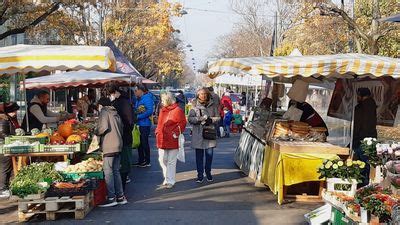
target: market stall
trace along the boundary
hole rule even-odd
[[[249,148],[245,142],[244,136],[248,136],[247,132],[243,132],[241,141],[235,153],[235,161],[243,171],[243,165],[252,165],[248,174],[257,174],[252,176],[257,182],[261,182],[268,186],[274,194],[278,195],[278,203],[283,203],[287,192],[287,188],[293,185],[311,181],[318,182],[323,181],[315,170],[326,160],[331,160],[339,157],[347,157],[350,149],[326,143],[326,138],[317,134],[328,132],[321,127],[313,127],[308,124],[298,124],[284,120],[277,124],[277,120],[282,120],[282,115],[286,112],[272,112],[268,110],[256,109],[253,113],[253,120],[247,124],[247,131],[256,130],[261,139],[266,145],[263,154],[253,155],[257,151]],[[385,57],[356,54],[342,54],[338,55],[312,56],[262,57],[223,59],[209,63],[209,76],[214,78],[222,74],[240,74],[263,75],[277,83],[293,82],[298,79],[310,84],[315,83],[334,82],[340,78],[352,79],[358,78],[390,76],[396,78],[400,76],[400,65],[399,60]],[[298,200],[304,200],[304,192],[294,198]],[[321,197],[322,186],[320,186],[317,198]],[[249,157],[238,157],[246,154]],[[284,149],[292,149],[285,153]],[[238,162],[238,158],[246,162]]]
[[[27,135],[23,129],[16,129],[16,135],[7,137],[0,147],[1,154],[12,157],[15,177],[11,182],[11,193],[18,201],[18,211],[19,221],[26,221],[30,216],[39,214],[45,215],[47,220],[54,220],[58,214],[74,213],[76,219],[83,219],[95,205],[105,200],[106,191],[102,169],[101,155],[94,155],[90,157],[76,158],[76,154],[86,154],[94,128],[94,120],[89,119],[84,121],[69,120],[62,123],[55,129],[32,129]],[[63,70],[79,70],[83,69],[94,70],[104,70],[115,71],[116,65],[114,56],[108,47],[86,46],[41,46],[18,45],[9,47],[0,48],[0,76],[20,74],[24,76],[27,72],[33,72]],[[50,161],[40,163],[34,162],[28,164],[32,157],[40,157],[42,161]],[[92,78],[84,81],[97,84],[102,82]],[[71,78],[69,85],[78,85]],[[22,86],[25,91],[25,78]],[[16,158],[24,158],[17,162]],[[64,82],[69,80],[65,78]]]

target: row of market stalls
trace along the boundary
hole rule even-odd
[[[55,220],[58,215],[72,213],[75,219],[82,219],[89,213],[91,209],[105,200],[106,196],[106,189],[102,165],[102,156],[98,153],[87,154],[88,149],[96,149],[95,144],[91,146],[96,117],[89,117],[81,121],[74,119],[61,121],[52,128],[22,130],[17,128],[15,135],[5,137],[4,143],[0,143],[0,154],[11,158],[14,176],[10,185],[12,196],[18,200],[18,218],[20,222],[29,220],[32,215],[45,215],[46,220]],[[131,86],[146,80],[138,74],[122,74],[114,73],[119,66],[112,50],[108,47],[86,46],[45,46],[17,45],[8,47],[0,48],[0,76],[8,76],[23,75],[21,89],[26,97],[22,100],[27,104],[26,89],[43,89],[56,90],[83,87],[99,88],[110,82],[115,82],[120,85]],[[29,73],[39,73],[45,71],[50,72],[50,75],[25,79],[25,75]],[[68,71],[55,74],[54,71]]]
[[[332,180],[327,171],[321,172],[327,167],[345,171],[352,171],[354,164],[359,165],[358,171],[365,167],[360,161],[353,161],[349,142],[339,146],[329,136],[321,139],[320,135],[326,131],[318,127],[311,127],[309,124],[285,119],[284,110],[259,107],[255,107],[241,135],[240,141],[235,153],[235,161],[239,168],[258,184],[266,185],[276,196],[279,204],[292,201],[319,201],[323,198],[328,205],[308,215],[307,218],[311,224],[318,219],[320,223],[330,220],[334,222],[343,218],[353,222],[361,222],[361,215],[360,208],[366,207],[359,196],[354,196],[356,181],[352,184],[352,176],[341,176],[341,179]],[[356,90],[360,87],[369,87],[377,103],[378,124],[385,125],[378,129],[379,135],[378,141],[374,141],[373,148],[378,143],[382,144],[397,143],[395,121],[399,119],[397,114],[399,102],[397,96],[399,92],[400,60],[388,57],[360,54],[340,54],[338,55],[304,56],[261,57],[237,58],[226,58],[210,62],[208,68],[208,75],[212,78],[217,78],[226,74],[237,76],[263,76],[263,79],[273,81],[273,86],[270,90],[273,99],[277,99],[279,86],[286,84],[295,84],[299,79],[303,83],[322,87],[331,86],[335,87],[327,110],[328,116],[347,121],[351,130],[353,119],[353,113],[356,102]],[[371,177],[371,183],[378,183],[386,187],[393,188],[389,182],[383,182],[382,175],[387,173],[388,167],[374,165],[377,169]],[[338,183],[348,185],[354,189],[353,194],[344,190],[333,190],[332,187],[337,187]],[[375,186],[369,186],[371,193],[378,194],[380,189]],[[335,133],[336,125],[328,126],[329,133]],[[373,215],[378,216],[372,205],[367,211]],[[388,194],[386,198],[395,199],[395,194]],[[396,212],[391,207],[387,207],[389,213]],[[386,161],[378,165],[382,165],[392,158],[388,156]],[[336,217],[331,219],[332,212],[336,213]],[[327,178],[328,188],[326,189],[325,178]],[[351,136],[352,132],[341,134]],[[392,193],[398,193],[395,187]],[[383,174],[380,169],[385,170]]]

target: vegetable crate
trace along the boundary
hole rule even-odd
[[[327,178],[327,191],[334,192],[339,192],[345,194],[349,196],[354,196],[356,192],[357,188],[357,184],[358,184],[357,180],[353,179],[349,180],[351,181],[340,179],[342,178]]]
[[[42,143],[41,148],[43,151],[44,152],[80,152],[81,150],[81,144],[67,145],[43,145]]]
[[[33,143],[35,142],[39,142],[40,144],[44,144],[48,143],[49,140],[48,137],[44,137],[28,136],[10,136],[5,138],[5,144],[11,144],[17,141]]]
[[[92,191],[84,196],[64,197],[49,197],[44,199],[38,200],[20,200],[18,203],[18,214],[19,222],[24,222],[28,220],[34,215],[43,214],[46,216],[46,220],[56,220],[57,215],[62,214],[74,214],[74,218],[80,220],[85,218],[88,213],[92,210],[93,206],[93,193]]]
[[[65,180],[69,180],[69,181],[73,180],[88,179],[93,179],[91,178],[100,179],[104,179],[104,175],[103,171],[99,171],[97,172],[91,172],[73,173],[61,173]]]
[[[40,145],[35,145],[33,146],[15,146],[9,147],[3,146],[2,149],[2,153],[5,154],[20,154],[27,153],[40,152]]]

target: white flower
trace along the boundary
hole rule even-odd
[[[393,148],[389,147],[387,148],[388,154],[393,154]]]
[[[400,151],[398,150],[396,151],[395,152],[395,156],[400,156]]]
[[[372,138],[373,141],[377,141],[377,139],[376,138]]]
[[[364,141],[372,141],[372,138],[368,137],[369,138],[364,138]]]
[[[371,140],[367,140],[367,144],[368,146],[372,145],[372,141]]]

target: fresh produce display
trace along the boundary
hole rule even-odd
[[[9,147],[7,148],[12,147],[27,146],[36,146],[40,144],[39,142],[35,142],[31,143],[28,141],[16,141],[10,144],[5,145],[2,147]]]
[[[38,135],[40,132],[40,130],[36,128],[35,128],[31,130],[31,134],[34,136]]]
[[[362,177],[361,172],[365,167],[365,163],[361,161],[354,161],[350,159],[344,161],[337,159],[335,160],[326,160],[324,161],[322,166],[318,169],[318,173],[320,173],[320,179],[325,178],[340,178],[344,180],[349,180],[354,179],[358,181],[361,181]]]
[[[90,159],[81,162],[74,165],[70,165],[62,172],[69,173],[76,173],[95,172],[102,171],[102,166],[103,162],[99,160],[96,160],[92,158],[88,158]]]
[[[59,189],[65,189],[78,188],[82,188],[84,186],[85,182],[74,183],[68,182],[56,182],[55,184],[54,182],[54,187],[58,188]]]
[[[69,136],[73,134],[73,124],[71,123],[64,123],[58,126],[58,131],[59,135],[60,135],[65,139],[69,137]]]
[[[55,132],[50,138],[50,144],[54,145],[61,144],[65,144],[65,139],[57,132]]]
[[[10,185],[10,189],[13,195],[16,195],[22,198],[30,194],[37,194],[45,191],[44,190],[43,185],[40,184],[40,182],[46,182],[50,184],[54,181],[62,181],[63,179],[61,175],[56,171],[54,169],[54,164],[52,163],[42,162],[44,163],[34,163],[30,165],[23,167],[18,173],[12,181]]]
[[[23,129],[19,128],[14,130],[16,131],[15,132],[16,136],[24,136],[25,135],[25,131]]]
[[[65,143],[69,145],[72,144],[74,144],[81,143],[83,140],[81,136],[76,134],[72,134],[74,135],[70,135],[67,139]]]

